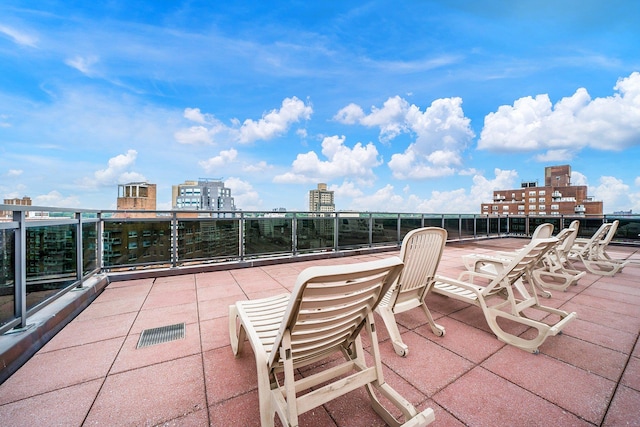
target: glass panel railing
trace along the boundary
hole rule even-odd
[[[536,216],[529,218],[528,234],[527,235],[531,236],[534,232],[537,227],[543,224],[548,223],[553,224],[553,235],[557,234],[562,228],[561,223],[561,218],[558,216]]]
[[[57,293],[77,280],[77,243],[76,239],[77,223],[67,224],[36,226],[29,226],[26,230],[26,306],[28,311]]]
[[[424,217],[424,227],[442,227],[443,225],[443,220],[442,215],[430,215]]]
[[[507,233],[508,221],[506,218],[494,217],[489,217],[488,220],[489,229],[488,234],[491,236],[497,236],[504,233]]]
[[[370,245],[369,236],[369,218],[367,217],[360,218],[358,214],[354,214],[352,217],[351,213],[348,217],[340,216],[338,218],[338,248],[352,248],[367,247]]]
[[[372,217],[372,244],[376,245],[387,244],[385,245],[398,244],[398,222],[397,215],[384,215],[383,217],[377,216]]]
[[[614,239],[619,241],[636,243],[640,242],[640,217],[630,218],[632,217],[617,217],[615,218],[607,218],[607,221],[610,222],[616,219],[620,220],[619,221],[619,225],[616,233]]]
[[[582,217],[584,218],[579,218],[580,222],[578,234],[578,237],[587,238],[591,238],[592,236],[598,229],[603,223],[603,218],[586,218]]]
[[[83,260],[83,276],[92,272],[99,268],[97,257],[98,241],[98,222],[82,223],[82,238]]]
[[[239,238],[239,234],[240,224],[239,220],[227,219],[200,219],[196,220],[177,220],[178,238],[178,261],[183,262],[206,259],[211,259],[218,260],[222,259],[229,260],[238,259],[240,255]]]
[[[298,251],[303,253],[308,252],[333,250],[335,244],[335,219],[331,214],[331,217],[316,217],[311,214],[301,214],[296,217],[297,239],[297,247]]]
[[[400,218],[400,241],[402,241],[408,232],[414,229],[421,228],[422,226],[422,217],[413,217],[409,216],[407,217],[403,215]]]
[[[15,230],[6,229],[0,229],[0,327],[11,321],[17,317],[15,306],[15,237],[16,235]]]
[[[449,215],[444,218],[444,227],[447,232],[449,240],[458,240],[460,237],[460,228],[459,230],[460,225],[459,216],[453,216],[453,217]]]
[[[171,221],[167,219],[154,221],[150,220],[105,220],[103,234],[103,256],[105,268],[155,264],[171,264]]]
[[[475,216],[476,237],[485,237],[489,235],[489,220],[487,217],[481,216]]]
[[[510,217],[505,219],[508,223],[508,231],[510,235],[517,236],[528,236],[528,217]]]
[[[473,216],[462,215],[460,219],[460,229],[461,231],[460,238],[464,239],[475,238],[475,229],[476,218]]]
[[[264,217],[266,218],[245,219],[245,233],[244,235],[245,249],[244,255],[250,257],[260,255],[266,255],[288,253],[293,253],[292,218],[276,218]]]

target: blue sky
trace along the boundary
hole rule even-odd
[[[490,201],[493,190],[519,187],[521,181],[544,180],[544,166],[571,164],[573,184],[589,185],[589,194],[604,203],[605,213],[640,208],[640,3],[634,0],[440,1],[255,1],[233,2],[189,1],[124,1],[86,2],[5,0],[0,3],[0,195],[4,198],[30,196],[36,205],[109,209],[116,208],[117,184],[144,180],[157,184],[159,209],[171,209],[171,185],[200,178],[223,178],[242,210],[307,210],[307,192],[323,181],[335,192],[337,210],[480,213],[480,203]]]

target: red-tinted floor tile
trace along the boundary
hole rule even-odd
[[[476,363],[480,363],[492,354],[505,345],[505,344],[497,339],[495,335],[482,330],[471,327],[453,319],[447,317],[438,320],[437,323],[445,328],[445,335],[441,338],[436,338],[428,324],[416,329],[416,332],[431,339],[437,340],[438,344],[456,354]]]
[[[35,355],[15,373],[0,386],[0,404],[6,403],[77,384],[105,377],[124,340],[125,337],[88,344]]]
[[[506,346],[482,364],[483,367],[515,384],[536,394],[574,414],[579,414],[585,419],[595,424],[599,424],[604,417],[608,402],[612,396],[616,383],[594,374],[549,357],[543,354],[534,355],[510,346]]]
[[[196,322],[192,324],[187,324],[185,328],[185,338],[153,345],[145,347],[137,348],[140,334],[133,334],[129,335],[117,357],[109,373],[112,374],[139,368],[176,359],[180,359],[184,357],[201,353],[199,326]]]
[[[101,390],[87,418],[86,425],[157,425],[206,408],[204,384],[202,377],[202,360],[200,354],[109,376]]]
[[[473,426],[543,426],[547,425],[560,426],[586,426],[590,424],[556,406],[544,399],[480,367],[477,367],[440,392],[433,396],[433,400],[466,425]]]
[[[0,419],[5,426],[18,427],[49,426],[81,426],[102,384],[103,380],[99,379],[64,388],[32,397],[12,403],[0,406]]]
[[[615,395],[612,401],[602,426],[610,427],[627,426],[640,426],[640,391],[634,390],[624,386],[620,386],[617,390]]]
[[[472,368],[473,364],[467,360],[426,339],[415,333],[410,331],[401,336],[409,349],[408,357],[399,357],[390,346],[381,347],[382,360],[395,372],[427,396],[430,396],[456,379]]]

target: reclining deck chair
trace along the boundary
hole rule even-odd
[[[552,237],[554,226],[550,223],[543,223],[536,227],[531,237],[531,241],[542,238],[548,238]],[[479,258],[484,258],[486,255],[474,254],[463,255],[463,261],[467,270],[473,271],[476,270],[476,265]],[[504,256],[511,258],[515,252],[521,251],[524,248],[521,248],[514,251],[498,251],[494,252],[491,256]]]
[[[229,307],[230,346],[237,357],[242,353],[245,337],[249,340],[256,358],[261,426],[273,426],[276,412],[284,426],[298,426],[298,415],[365,385],[375,411],[390,425],[399,427],[400,423],[381,403],[376,395],[377,391],[400,410],[408,426],[425,426],[434,420],[433,410],[429,408],[419,413],[409,402],[384,381],[373,313],[374,309],[402,270],[403,264],[399,258],[391,257],[375,261],[344,265],[311,267],[300,273],[292,293],[256,300],[240,301]],[[373,365],[367,367],[360,334],[365,328],[370,336]],[[326,359],[331,363],[317,364],[322,371],[301,377],[296,369]],[[346,361],[339,364],[331,357],[340,353]]]
[[[429,286],[433,280],[443,252],[447,237],[447,231],[441,228],[433,227],[427,227],[410,231],[403,239],[400,256],[404,263],[404,268],[399,276],[376,309],[377,313],[381,316],[389,333],[395,352],[401,356],[407,356],[408,348],[402,340],[395,317],[395,313],[402,313],[417,307],[422,308],[434,333],[438,336],[443,336],[445,332],[444,327],[436,324],[424,300]]]
[[[618,228],[619,220],[616,220],[611,223],[603,223],[597,231],[589,239],[577,238],[569,254],[569,259],[574,260],[580,260],[588,271],[595,274],[607,276],[612,276],[621,271],[625,266],[629,264],[628,260],[613,259],[606,251],[607,247],[613,238]]]
[[[537,268],[532,271],[532,279],[536,285],[544,288],[564,291],[571,285],[577,285],[578,280],[585,276],[587,272],[576,270],[568,260],[568,254],[572,247],[577,236],[579,224],[579,220],[573,220],[568,228],[563,229],[556,237],[559,241],[557,245],[542,258],[541,263],[541,267]]]
[[[535,288],[531,280],[523,281],[524,276],[531,277],[531,270],[537,266],[543,256],[559,241],[555,238],[535,239],[524,248],[506,265],[501,261],[496,262],[496,275],[473,271],[463,271],[457,279],[450,278],[437,275],[432,288],[433,292],[479,306],[482,310],[491,331],[503,342],[533,353],[538,353],[538,348],[549,336],[558,334],[576,316],[575,312],[570,313],[540,304]],[[499,321],[505,323],[517,323],[537,329],[537,336],[531,339],[527,339],[508,332],[500,325]],[[534,309],[559,316],[560,320],[554,324],[550,324],[534,320],[524,312],[529,309]],[[473,283],[478,277],[486,281],[486,287]]]
[[[571,284],[576,285],[579,279],[587,273],[575,269],[568,263],[566,254],[572,245],[577,233],[577,228],[571,228],[579,226],[579,221],[573,221],[569,227],[560,231],[556,237],[558,241],[551,249],[546,252],[535,267],[531,269],[529,278],[542,296],[549,298],[553,295],[547,289],[565,291]],[[463,257],[467,270],[497,275],[496,265],[501,262],[503,266],[507,266],[522,249],[511,252],[499,251],[487,254],[471,254]],[[551,230],[553,226],[544,228],[544,233],[533,235],[551,237],[547,232]],[[552,224],[542,224],[537,230],[544,226],[548,226]]]

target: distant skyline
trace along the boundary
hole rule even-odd
[[[34,205],[115,210],[118,184],[144,180],[157,185],[157,209],[171,209],[171,186],[200,178],[222,179],[241,210],[307,210],[309,190],[324,182],[334,193],[337,210],[443,213],[480,213],[480,204],[491,200],[493,190],[518,188],[521,181],[544,181],[545,166],[571,164],[573,185],[588,185],[589,195],[604,202],[604,213],[640,209],[640,2],[629,0],[525,0],[516,2],[451,0],[306,2],[299,1],[243,2],[177,1],[41,2],[7,0],[0,3],[0,197],[31,197]]]

